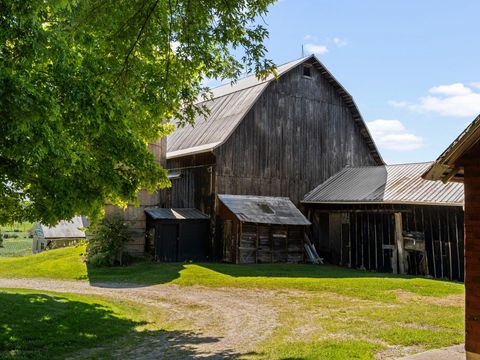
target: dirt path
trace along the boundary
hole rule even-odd
[[[164,358],[166,349],[173,347],[178,349],[176,356],[173,352],[168,358],[185,358],[222,359],[239,357],[253,350],[254,346],[269,336],[278,325],[276,311],[269,304],[268,299],[279,295],[274,291],[239,289],[214,289],[196,286],[184,287],[173,285],[159,285],[140,287],[129,286],[125,284],[92,284],[80,282],[34,279],[0,279],[0,288],[20,288],[78,294],[96,295],[143,304],[165,310],[169,323],[177,323],[182,326],[188,326],[191,335],[178,335],[149,338],[146,344],[132,348],[122,349],[122,359],[153,359]]]

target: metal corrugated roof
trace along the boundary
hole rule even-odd
[[[193,208],[148,208],[144,211],[154,219],[160,219],[169,220],[167,219],[176,220],[180,220],[191,219],[189,220],[198,219],[209,219],[209,217],[198,210]]]
[[[166,157],[169,159],[199,153],[209,152],[221,145],[227,140],[269,84],[275,77],[271,74],[265,79],[259,79],[253,75],[240,80],[233,84],[224,85],[211,90],[213,99],[205,101],[201,100],[198,104],[206,106],[210,111],[207,117],[198,115],[194,121],[194,126],[188,124],[183,127],[179,127],[167,138],[167,152]],[[318,59],[313,55],[311,55],[277,67],[277,73],[279,77],[304,62],[310,61],[321,74],[327,79],[343,98],[352,113],[354,120],[360,128],[361,133],[365,140],[367,145],[378,164],[384,163],[352,97]]]
[[[179,128],[170,135],[167,140],[167,158],[172,158],[210,151],[223,143],[235,129],[253,105],[258,97],[269,83],[264,82],[240,91],[228,94],[203,103],[209,109],[209,113],[208,117],[198,116],[195,120],[195,126],[187,125]]]
[[[246,222],[268,224],[293,225],[310,225],[310,223],[288,198],[280,197],[252,196],[248,195],[218,195],[219,200],[241,221]]]
[[[70,220],[63,220],[58,223],[53,227],[49,227],[45,225],[41,224],[37,224],[37,228],[36,231],[37,235],[47,239],[50,238],[85,238],[85,233],[82,229],[86,227],[86,224],[84,220],[81,216],[77,216]]]
[[[421,176],[433,163],[422,163],[361,167],[347,167],[307,194],[302,202],[309,203],[379,203],[418,204],[463,205],[464,194],[463,189],[463,184],[454,183],[446,184],[424,180]]]

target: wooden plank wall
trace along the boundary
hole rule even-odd
[[[245,194],[289,197],[297,206],[305,194],[347,165],[375,165],[375,162],[348,108],[342,98],[328,81],[324,79],[318,71],[312,68],[312,79],[303,77],[301,65],[272,83],[268,87],[225,144],[214,151],[217,159],[216,177],[218,194]]]
[[[274,263],[278,262],[299,263],[304,262],[304,251],[303,247],[305,230],[303,226],[292,226],[264,224],[243,223],[238,248],[239,257],[238,258],[238,263]]]
[[[314,242],[318,249],[328,262],[355,268],[384,272],[390,272],[394,270],[391,263],[392,251],[395,245],[395,232],[394,213],[399,211],[402,215],[403,233],[419,232],[424,234],[428,265],[428,274],[435,278],[463,281],[464,277],[464,268],[463,253],[464,249],[463,234],[464,216],[462,207],[440,206],[425,206],[354,205],[315,209],[310,209]],[[409,252],[408,273],[415,275],[422,275],[421,258],[420,254]],[[326,226],[330,227],[327,231],[319,231]],[[327,215],[329,222],[324,220]]]
[[[209,215],[213,215],[213,203],[215,200],[215,157],[210,153],[205,153],[174,159],[167,160],[167,164],[166,168],[171,172],[179,173],[181,177],[177,179],[172,179],[172,188],[160,190],[160,206],[164,207],[183,208],[196,208]]]

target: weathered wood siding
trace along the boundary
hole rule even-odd
[[[225,144],[214,151],[217,159],[216,179],[217,192],[221,194],[245,194],[289,197],[297,206],[306,193],[347,165],[372,165],[376,164],[348,108],[343,99],[329,82],[316,70],[311,68],[312,78],[303,77],[303,67],[299,66],[277,80],[271,83]]]
[[[228,262],[245,264],[246,263],[299,263],[304,262],[304,251],[303,247],[304,241],[305,226],[284,225],[270,224],[259,224],[244,222],[240,222],[231,211],[220,202],[219,207],[219,218],[217,219],[223,238],[223,260]]]
[[[161,191],[160,206],[163,207],[186,208],[196,208],[206,214],[210,215],[214,215],[215,187],[215,157],[210,153],[206,153],[173,159],[167,161],[167,169],[172,172],[179,173],[181,178],[172,180],[172,187]]]
[[[466,336],[465,347],[468,352],[476,354],[480,354],[480,142],[461,159],[461,163],[455,165],[464,166],[465,206],[465,280],[466,302]],[[473,354],[469,354],[474,359]]]
[[[455,206],[386,205],[324,205],[310,206],[309,211],[312,224],[313,240],[319,252],[330,263],[368,270],[386,272],[392,272],[398,264],[391,265],[392,250],[396,248],[395,239],[395,228],[394,213],[401,213],[402,223],[402,236],[407,237],[411,234],[418,234],[424,238],[426,262],[422,262],[423,255],[419,252],[409,251],[406,263],[409,275],[429,275],[436,278],[463,281],[464,275],[464,263],[463,258],[464,244],[463,237],[464,219],[463,208]]]

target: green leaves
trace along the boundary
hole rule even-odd
[[[156,189],[170,185],[166,173],[154,160],[147,146],[172,131],[171,119],[176,119],[176,126],[184,126],[205,109],[196,105],[198,95],[207,89],[203,82],[207,78],[237,78],[245,69],[263,75],[272,70],[272,63],[264,58],[267,53],[262,41],[269,35],[264,27],[257,24],[257,17],[264,15],[271,0],[101,0],[0,0],[0,155],[1,223],[24,220],[39,220],[49,224],[80,214],[94,216],[100,213],[104,202],[123,203],[134,200],[137,192],[142,188]],[[233,51],[242,57],[242,63],[235,59]]]

